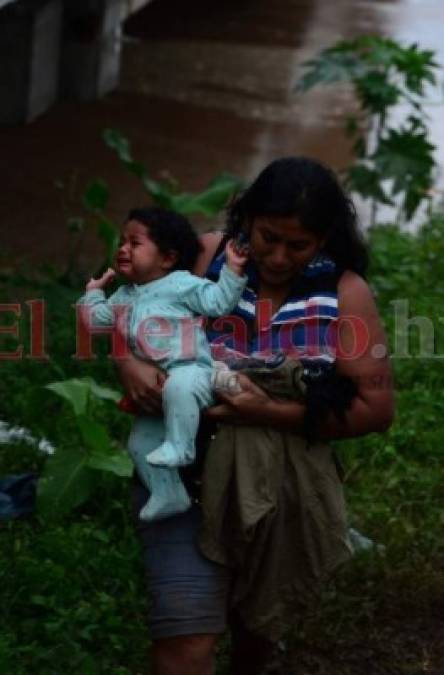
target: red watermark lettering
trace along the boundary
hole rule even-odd
[[[336,353],[337,357],[343,360],[353,360],[362,357],[366,352],[368,348],[370,339],[368,326],[361,317],[349,315],[351,316],[343,316],[338,319],[336,329],[336,336],[337,344]]]
[[[258,352],[260,356],[265,357],[271,356],[273,352],[272,337],[272,319],[273,313],[271,300],[267,299],[261,299],[256,302],[257,331],[258,333]]]
[[[108,358],[119,359],[127,358],[130,352],[128,347],[127,338],[128,313],[129,309],[129,305],[112,305],[113,323],[109,326],[94,326],[92,322],[93,312],[93,307],[85,305],[76,304],[76,352],[73,357],[80,360],[96,359],[96,356],[92,350],[92,336],[103,334],[111,335],[112,339],[112,348],[111,353]]]
[[[305,351],[303,343],[298,347],[295,346],[293,338],[295,329],[298,328],[305,330],[305,317],[300,317],[285,322],[280,325],[278,336],[278,344],[279,350],[283,352],[288,358],[300,358]]]
[[[232,315],[217,318],[212,324],[212,328],[216,331],[222,331],[228,325],[233,327],[233,331],[219,336],[211,340],[211,349],[215,348],[215,352],[217,353],[217,346],[225,346],[228,340],[232,340],[232,349],[241,353],[246,353],[248,345],[248,335],[246,322],[240,317]]]
[[[147,318],[140,322],[137,330],[136,341],[138,348],[143,355],[152,360],[156,361],[165,359],[171,355],[171,349],[159,349],[149,344],[149,338],[171,338],[174,334],[174,328],[171,322],[165,317],[154,316]],[[153,321],[156,325],[153,326]]]
[[[196,356],[196,346],[195,342],[196,330],[204,330],[207,319],[201,315],[196,317],[184,317],[180,319],[181,352],[180,357],[186,360],[193,360]]]
[[[50,358],[45,351],[45,301],[41,299],[27,300],[26,303],[30,310],[30,351],[28,358],[40,360],[46,360]]]
[[[0,360],[18,360],[22,358],[23,352],[23,346],[19,345],[15,352],[0,352]],[[17,318],[21,316],[21,307],[20,303],[7,303],[5,304],[0,304],[0,312],[11,312],[15,314]],[[19,328],[16,322],[12,326],[0,326],[0,335],[12,335],[18,338],[19,336]]]

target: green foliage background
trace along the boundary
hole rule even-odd
[[[349,41],[341,40],[303,64],[305,72],[296,85],[296,91],[305,92],[316,86],[348,83],[352,88],[360,110],[346,119],[344,131],[352,141],[354,161],[344,172],[344,178],[349,190],[371,201],[371,225],[375,225],[378,206],[383,204],[397,207],[397,223],[409,222],[422,202],[430,201],[430,193],[435,178],[436,162],[434,156],[435,147],[430,141],[425,107],[426,89],[437,85],[438,64],[433,51],[420,49],[417,44],[404,45],[391,39],[375,35],[364,35]],[[402,124],[390,117],[394,109],[401,104],[404,108],[405,118]]]

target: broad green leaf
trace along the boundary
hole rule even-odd
[[[86,415],[90,395],[100,400],[108,400],[114,402],[120,401],[121,396],[119,393],[109,388],[97,384],[93,378],[88,377],[82,378],[74,378],[51,383],[45,387],[52,391],[70,403],[76,416]]]
[[[89,385],[90,391],[93,396],[99,399],[108,400],[116,403],[120,400],[122,396],[119,392],[107,387],[98,384],[94,379],[89,377],[86,377],[82,380]]]
[[[89,454],[87,462],[89,467],[93,469],[107,471],[121,477],[131,477],[133,473],[134,469],[133,463],[127,453],[118,449],[112,448],[107,452],[95,451]]]
[[[229,174],[221,174],[212,181],[205,190],[200,193],[191,194],[183,193],[172,198],[172,208],[183,215],[200,214],[208,216],[214,216],[226,207],[228,202],[243,186],[243,182],[238,178]]]
[[[45,386],[45,387],[70,403],[76,416],[82,415],[86,414],[90,387],[85,381],[77,378],[51,383]]]
[[[155,204],[164,208],[172,208],[173,193],[168,187],[167,185],[151,179],[145,176],[142,180],[143,185],[145,189],[152,199]]]
[[[109,198],[109,190],[107,185],[104,181],[99,179],[90,183],[87,188],[83,196],[83,205],[89,210],[94,211],[101,211],[106,208]]]
[[[228,174],[223,174],[217,177],[209,184],[205,190],[199,193],[178,193],[177,184],[164,181],[157,181],[151,178],[143,164],[134,160],[132,155],[129,141],[118,131],[114,129],[104,129],[103,138],[108,147],[114,150],[126,168],[140,178],[146,191],[154,203],[164,208],[171,209],[184,215],[202,214],[208,216],[212,216],[220,212],[226,205],[231,196],[243,186],[242,182],[237,178]],[[110,235],[107,228],[103,236],[106,241],[108,248]]]
[[[60,517],[86,501],[94,491],[96,483],[94,473],[87,467],[86,454],[76,450],[60,449],[52,456],[48,457],[45,463],[42,475],[38,480],[37,489],[37,509],[44,517]]]
[[[82,415],[77,418],[78,427],[85,445],[90,451],[101,453],[109,451],[112,446],[112,441],[105,427],[101,424],[88,417]]]

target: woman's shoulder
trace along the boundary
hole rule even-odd
[[[343,272],[338,281],[338,303],[339,317],[343,317],[354,318],[361,322],[364,321],[367,327],[372,327],[379,326],[380,322],[379,314],[372,291],[366,280],[357,273],[351,270],[347,270]]]
[[[199,240],[201,245],[201,250],[194,268],[193,273],[198,276],[204,276],[208,269],[224,237],[224,233],[220,231],[206,233],[200,236]]]
[[[351,270],[346,270],[339,276],[337,285],[338,293],[338,300],[343,302],[359,305],[363,299],[369,298],[373,298],[373,296],[369,285],[365,279],[357,273]]]

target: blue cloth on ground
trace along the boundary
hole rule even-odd
[[[4,519],[8,519],[26,516],[34,512],[35,508],[36,494],[37,474],[33,473],[20,474],[8,475],[0,478],[0,518]]]

